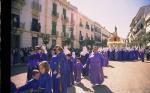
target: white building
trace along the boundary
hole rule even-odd
[[[12,39],[11,47],[14,48],[19,48],[34,47],[34,46],[42,44],[47,40],[49,41],[47,45],[50,49],[51,46],[59,45],[63,46],[65,41],[68,38],[72,38],[71,42],[70,47],[78,48],[80,47],[80,43],[81,35],[83,36],[83,39],[90,39],[94,38],[94,21],[90,19],[78,11],[78,9],[74,6],[65,0],[13,0],[11,10],[12,8],[11,17],[11,41]],[[102,28],[101,37],[102,38],[104,39],[108,37],[106,28]]]
[[[146,33],[150,32],[150,12],[146,15],[145,19],[145,23],[146,23],[145,27],[146,29]]]
[[[149,17],[150,9],[150,5],[146,5],[146,6],[141,7],[136,15],[133,19],[130,25],[131,29],[129,30],[132,32],[134,39],[141,33],[143,32],[147,32],[149,29]]]
[[[16,1],[12,1],[12,8],[11,17],[12,27],[11,32],[12,32],[11,36],[12,44],[12,48],[22,48],[34,46],[38,44],[42,44],[43,42],[42,38],[44,33],[48,33],[50,32],[46,32],[45,25],[45,0],[14,0]]]

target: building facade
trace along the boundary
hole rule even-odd
[[[97,43],[99,43],[105,40],[108,40],[109,38],[109,36],[110,38],[112,34],[104,27],[97,22],[94,22],[94,38]]]
[[[127,37],[128,39],[129,44],[130,43],[140,36],[143,36],[140,34],[143,34],[144,37],[144,34],[143,33],[146,33],[150,31],[150,5],[146,5],[146,6],[141,7],[136,15],[132,20],[131,24],[130,25],[130,32],[129,32]]]
[[[94,38],[94,22],[90,19],[84,15],[82,13],[78,12],[78,29],[79,37],[79,41],[86,40],[90,40]]]
[[[14,48],[23,48],[27,47],[36,46],[38,44],[42,44],[42,38],[45,33],[49,33],[45,31],[45,21],[44,23],[45,15],[45,0],[14,0],[12,1],[11,12],[11,38],[12,42],[11,47]]]
[[[79,48],[80,46],[80,40],[82,40],[95,39],[95,22],[84,15],[78,11],[77,7],[76,7],[71,4],[66,0],[14,0],[12,1],[11,12],[11,38],[12,42],[11,47],[14,48],[21,48],[32,47],[45,43],[49,48],[58,45],[65,46],[64,42],[69,39],[71,39],[71,41],[69,45],[69,47]],[[106,29],[101,27],[102,26],[97,26],[100,30],[98,38],[105,39],[109,37],[109,33]]]
[[[150,12],[146,15],[145,20],[145,25],[146,33],[149,33],[150,31]]]

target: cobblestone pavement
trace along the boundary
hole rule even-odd
[[[102,85],[94,87],[92,87],[92,86],[88,78],[88,77],[82,79],[81,84],[75,86],[68,89],[68,93],[150,93],[150,62],[145,62],[143,63],[139,61],[137,62],[126,62],[110,61],[110,63],[108,67],[104,67],[105,80]],[[20,67],[16,67],[12,68],[12,74],[11,79],[17,86],[18,87],[22,85],[26,82],[26,67],[24,66]],[[19,74],[17,73],[18,71],[19,73]]]

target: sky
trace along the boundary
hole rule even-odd
[[[91,19],[98,22],[99,23],[111,32],[114,32],[115,25],[117,27],[117,31],[119,36],[123,38],[126,38],[129,31],[130,31],[130,27],[129,26],[132,20],[137,13],[140,7],[150,4],[150,0],[68,0],[71,4],[75,5],[81,13],[85,15]]]

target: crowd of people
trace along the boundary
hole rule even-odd
[[[27,82],[25,85],[16,88],[15,84],[11,81],[11,89],[12,93],[19,93],[30,90],[30,93],[67,93],[67,88],[72,86],[77,85],[81,82],[81,76],[85,77],[88,76],[93,86],[93,87],[99,85],[103,83],[104,79],[103,67],[107,67],[109,63],[109,60],[117,60],[121,61],[126,60],[137,60],[140,58],[143,63],[144,59],[144,49],[134,49],[136,48],[130,49],[106,49],[108,48],[102,49],[95,46],[90,52],[85,45],[84,47],[83,47],[81,52],[78,51],[80,50],[69,50],[66,45],[66,47],[64,47],[64,49],[60,46],[55,46],[53,49],[49,50],[44,46],[40,46],[36,46],[35,49],[25,49],[23,53],[21,53],[16,50],[13,52],[14,56],[19,54],[15,54],[20,53],[20,58],[13,58],[13,59],[18,60],[24,60],[27,64],[28,71],[27,72]],[[21,57],[25,56],[25,58]],[[15,62],[17,61],[12,61]]]
[[[116,48],[117,49],[113,48],[111,49],[109,49],[107,50],[108,54],[109,60],[122,61],[131,61],[138,60],[138,59],[142,60],[143,63],[144,61],[144,57],[145,59],[144,54],[145,56],[145,50],[144,49],[132,48],[118,48],[120,49]]]
[[[28,68],[27,75],[27,83],[24,85],[18,88],[16,88],[14,83],[12,81],[11,84],[12,84],[11,87],[12,92],[20,93],[21,92],[32,89],[31,93],[67,93],[67,88],[73,86],[73,85],[77,85],[79,84],[81,80],[81,76],[89,76],[92,84],[94,85],[92,86],[99,85],[104,81],[103,69],[102,68],[103,66],[107,66],[108,64],[107,56],[105,56],[105,53],[99,53],[98,51],[98,47],[94,47],[93,50],[94,51],[90,53],[86,47],[83,47],[83,49],[80,54],[80,56],[76,56],[77,54],[76,52],[72,50],[68,50],[67,46],[63,48],[59,46],[56,46],[51,52],[52,55],[50,60],[49,61],[48,53],[46,47],[42,46],[37,46],[30,54],[27,59],[26,58]]]

